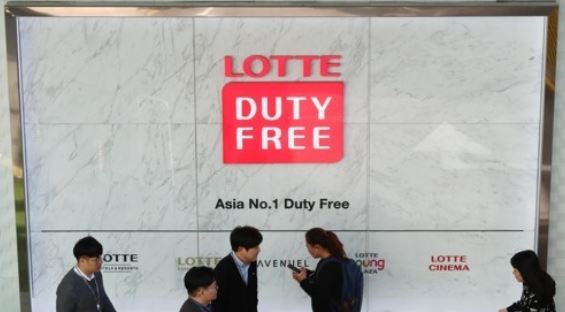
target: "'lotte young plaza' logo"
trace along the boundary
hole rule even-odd
[[[224,56],[225,78],[247,80],[227,82],[222,91],[223,123],[223,163],[330,163],[340,161],[343,156],[343,109],[344,87],[342,81],[334,81],[341,76],[339,71],[341,59],[340,55],[251,55],[241,59],[231,56]],[[300,81],[264,81],[269,74],[276,75],[277,79],[288,78],[290,70],[300,73]]]

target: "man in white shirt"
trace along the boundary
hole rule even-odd
[[[103,246],[90,235],[79,240],[75,245],[73,249],[73,253],[78,263],[64,276],[57,289],[56,312],[116,312],[105,292],[101,273]]]
[[[214,312],[257,312],[258,301],[257,280],[257,258],[260,251],[259,246],[263,239],[261,233],[256,228],[249,226],[238,226],[230,233],[230,240],[232,252],[221,260],[217,265],[215,269],[216,277],[219,288],[218,290],[217,299],[213,302]]]

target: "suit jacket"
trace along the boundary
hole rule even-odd
[[[248,272],[248,281],[247,286],[241,276],[231,253],[220,261],[215,268],[216,280],[219,287],[218,290],[217,298],[213,303],[214,312],[257,312],[258,299],[257,298],[257,262],[251,263]]]
[[[198,304],[193,300],[190,298],[186,300],[180,309],[180,311],[178,312],[202,312],[202,310]]]

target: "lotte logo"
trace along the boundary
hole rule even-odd
[[[343,156],[343,96],[344,90],[342,81],[276,81],[253,81],[249,82],[230,82],[225,85],[222,92],[223,118],[223,163],[330,163],[339,161]],[[233,56],[226,56],[224,60],[225,76],[229,78],[242,77],[258,79],[265,77],[274,69],[277,77],[286,77],[289,65],[298,65],[303,79],[310,78],[315,71],[319,77],[328,78],[340,77],[339,69],[341,56],[337,55],[272,55],[268,57],[260,55],[252,55],[245,58],[241,66],[235,66]]]

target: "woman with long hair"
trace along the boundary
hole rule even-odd
[[[513,272],[514,276],[518,282],[523,284],[523,289],[521,299],[510,306],[504,309],[499,310],[499,312],[516,312],[520,311],[535,312],[555,312],[555,304],[553,298],[555,294],[555,283],[551,276],[542,269],[538,258],[535,252],[530,250],[526,250],[516,253],[511,259],[511,264],[513,268]]]
[[[302,288],[311,298],[311,304],[313,312],[327,312],[338,311],[340,303],[343,281],[341,261],[345,260],[345,253],[342,244],[334,232],[325,230],[320,228],[312,228],[306,232],[305,236],[307,249],[311,256],[320,260],[317,265],[315,271],[306,270],[305,268],[301,268],[300,272],[293,272],[293,278],[299,283]]]

